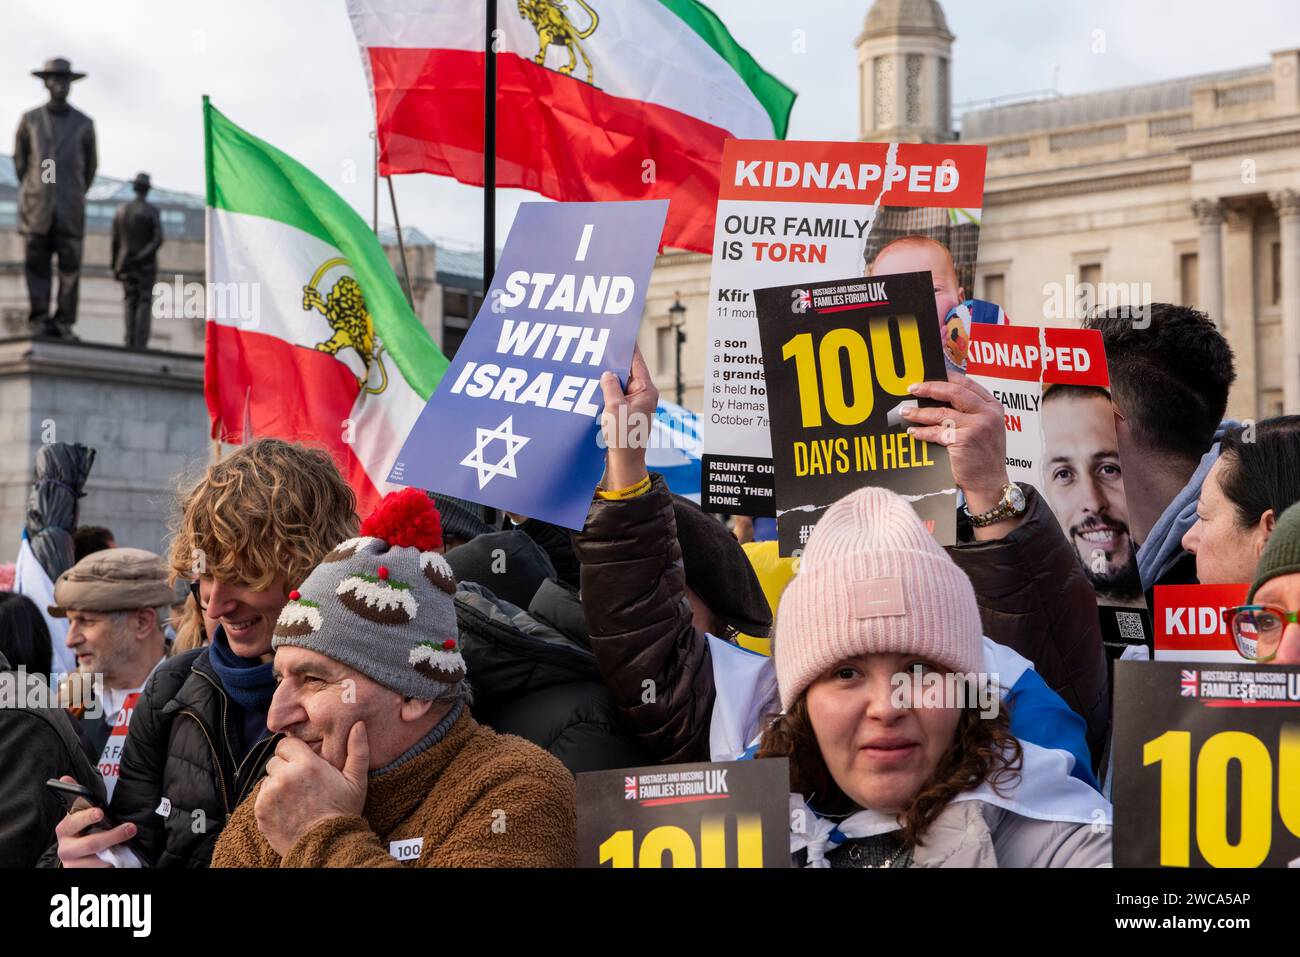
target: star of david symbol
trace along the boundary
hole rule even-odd
[[[516,479],[515,455],[530,441],[530,437],[514,434],[512,416],[508,416],[496,429],[476,428],[476,446],[459,464],[476,469],[480,490],[495,476],[502,475]],[[506,450],[500,460],[494,464],[485,461],[484,454],[489,443],[499,439],[505,442]]]

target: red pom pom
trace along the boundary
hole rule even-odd
[[[443,540],[440,517],[433,503],[423,490],[408,488],[398,492],[388,493],[361,525],[360,534],[381,539],[396,547],[413,547],[423,551],[435,551],[442,546]]]
[[[456,644],[455,640],[451,639],[446,639],[443,643],[443,648],[448,651],[451,651],[455,648]]]
[[[293,601],[298,601],[301,596],[299,590],[294,590],[289,593],[289,599]]]
[[[389,575],[388,567],[380,565],[377,570],[377,575],[379,579],[386,580]]]

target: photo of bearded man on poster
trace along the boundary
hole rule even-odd
[[[1084,567],[1102,606],[1145,607],[1136,560],[1136,546],[1131,537],[1128,511],[1109,392],[1100,386],[1055,384],[1044,389],[1042,402],[1043,462],[1042,489],[1051,508]]]

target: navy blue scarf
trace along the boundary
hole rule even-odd
[[[265,662],[236,655],[229,646],[223,629],[218,628],[209,647],[209,660],[227,694],[246,712],[265,714],[269,708],[276,686],[271,662]]]

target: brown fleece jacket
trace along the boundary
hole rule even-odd
[[[575,787],[573,778],[559,761],[530,742],[480,726],[466,710],[440,742],[389,772],[370,778],[363,817],[333,817],[307,830],[281,860],[258,830],[254,810],[260,784],[238,807],[218,839],[211,867],[576,867]],[[390,842],[424,839],[418,859],[399,862],[389,853]]]

